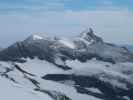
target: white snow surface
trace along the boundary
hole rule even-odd
[[[40,40],[44,38],[38,35],[33,35],[33,40]]]
[[[123,83],[119,80],[125,80],[130,83],[133,84],[133,63],[121,63],[113,64],[106,62],[98,61],[94,59],[95,60],[91,60],[85,63],[82,63],[76,60],[74,61],[68,61],[66,62],[69,67],[73,68],[74,69],[65,73],[67,74],[71,74],[85,76],[93,76],[97,77],[103,81],[107,82],[113,85],[113,86],[122,88],[127,89],[127,87],[125,83],[123,81]],[[130,74],[126,74],[129,72],[130,72]]]
[[[70,40],[65,38],[63,38],[59,40],[59,42],[68,47],[72,49],[75,49],[76,47],[74,43]]]
[[[40,60],[36,58],[34,59],[27,59],[27,63],[15,63],[22,69],[36,76],[31,76],[27,74],[24,74],[15,68],[13,66],[11,62],[0,62],[0,74],[6,72],[6,68],[11,68],[13,71],[8,72],[7,74],[9,78],[13,78],[16,82],[16,83],[13,82],[9,79],[3,76],[0,76],[0,92],[2,100],[28,100],[53,100],[50,96],[44,93],[38,92],[33,90],[37,87],[33,83],[27,79],[32,79],[37,80],[35,81],[39,82],[39,87],[44,90],[51,91],[55,91],[64,94],[73,100],[81,100],[81,98],[84,100],[101,100],[93,96],[78,93],[73,86],[74,82],[69,80],[63,83],[59,83],[42,79],[41,77],[48,74],[71,74],[85,76],[95,76],[102,80],[111,84],[115,87],[119,87],[124,89],[128,89],[125,83],[118,80],[123,79],[129,83],[133,83],[133,63],[121,63],[113,64],[106,62],[98,61],[94,59],[91,60],[86,62],[87,63],[82,63],[77,60],[69,60],[64,63],[73,69],[69,71],[65,71],[46,61]],[[99,89],[93,88],[88,88],[88,90],[98,93],[100,93]]]
[[[1,78],[0,76],[0,96],[1,100],[53,100],[46,94],[44,94],[38,93],[32,90],[24,88],[19,87],[8,80],[4,78]]]
[[[51,63],[48,62],[44,60],[45,61],[40,60],[37,58],[33,59],[34,60],[27,59],[27,62],[25,63],[16,63],[22,67],[20,68],[22,68],[26,71],[34,74],[38,76],[43,76],[49,73],[49,74],[62,72],[64,70],[60,69]]]
[[[11,68],[13,71],[8,72],[7,75],[10,77],[8,78],[4,77],[6,76],[0,76],[0,86],[1,90],[0,91],[2,100],[23,100],[53,100],[50,96],[44,93],[38,92],[33,90],[37,87],[32,83],[32,82],[28,80],[29,78],[32,79],[37,80],[35,81],[39,82],[39,86],[41,89],[53,92],[55,91],[60,93],[64,94],[73,100],[81,100],[81,98],[84,100],[102,100],[92,96],[78,93],[75,89],[75,88],[71,86],[68,84],[64,84],[51,81],[45,80],[41,78],[43,75],[57,73],[65,73],[65,71],[61,69],[58,68],[50,63],[46,62],[47,61],[42,61],[36,58],[37,59],[29,60],[31,59],[27,59],[27,62],[22,64],[23,63],[15,63],[22,69],[30,73],[35,75],[36,76],[31,76],[27,74],[25,74],[21,72],[17,69],[13,67],[12,63],[8,62],[0,62],[0,73],[4,73],[6,68]],[[9,79],[13,78],[16,82],[17,83],[15,83]]]

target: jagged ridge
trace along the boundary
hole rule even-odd
[[[80,34],[81,35],[72,39],[73,40],[68,39],[52,38],[44,36],[33,35],[29,37],[25,40],[21,42],[18,42],[1,51],[0,54],[0,60],[11,61],[24,61],[24,60],[20,58],[26,58],[28,57],[32,59],[35,57],[37,57],[40,59],[44,59],[50,62],[55,63],[55,58],[59,57],[59,58],[63,60],[70,59],[77,59],[81,61],[86,61],[90,59],[95,58],[99,60],[115,63],[118,62],[132,62],[133,60],[133,54],[126,49],[115,45],[103,42],[103,40],[99,37],[95,35],[92,29],[88,30],[90,31],[86,31]]]

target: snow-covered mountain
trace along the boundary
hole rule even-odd
[[[95,57],[96,59],[100,60],[114,63],[119,62],[123,62],[132,61],[133,55],[127,49],[123,47],[119,47],[113,44],[105,43],[101,38],[97,36],[93,33],[92,29],[89,30],[89,31],[81,33],[80,36],[78,36],[74,38],[69,39],[63,38],[52,38],[42,35],[44,36],[38,35],[33,35],[29,37],[25,40],[20,42],[17,42],[14,44],[5,49],[1,52],[0,53],[0,59],[6,61],[4,60],[11,61],[23,61],[22,57],[23,58],[28,58],[26,57],[32,58],[37,57],[40,59],[44,59],[53,63],[57,62],[55,58],[59,58],[65,60],[69,59],[73,60],[77,59],[81,61],[85,61],[91,59]]]
[[[43,34],[35,34],[30,36],[23,41],[17,42],[7,48],[0,51],[0,89],[1,87],[0,93],[2,94],[1,98],[4,100],[15,100],[19,99],[29,100],[29,99],[34,100],[82,100],[80,99],[87,100],[133,100],[133,54],[124,47],[120,47],[116,45],[104,42],[101,38],[95,35],[92,29],[83,32],[78,36],[71,38],[67,38],[49,37]]]

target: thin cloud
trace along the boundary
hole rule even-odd
[[[90,10],[105,9],[109,10],[107,9],[122,9],[120,8],[128,9],[132,7],[131,3],[133,3],[133,1],[129,0],[128,0],[124,2],[123,0],[119,0],[119,2],[115,0],[92,0],[94,1],[86,0],[77,0],[76,2],[73,0],[21,0],[23,1],[17,0],[1,0],[0,3],[0,14],[6,13],[9,14],[9,13],[11,14],[15,12],[17,13],[15,14],[27,13],[25,14],[30,13],[34,13],[38,14],[39,11],[39,13],[41,12],[43,13],[45,11],[62,11],[73,10],[71,11]]]

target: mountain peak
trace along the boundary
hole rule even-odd
[[[35,35],[32,35],[33,40],[40,40],[44,38],[38,35],[34,34]]]
[[[31,35],[26,39],[24,40],[30,42],[34,41],[47,40],[51,40],[51,39],[47,34],[43,33],[36,33]]]
[[[102,43],[102,39],[94,34],[94,32],[92,28],[88,28],[80,34],[80,37],[90,42],[96,42],[101,41]]]

